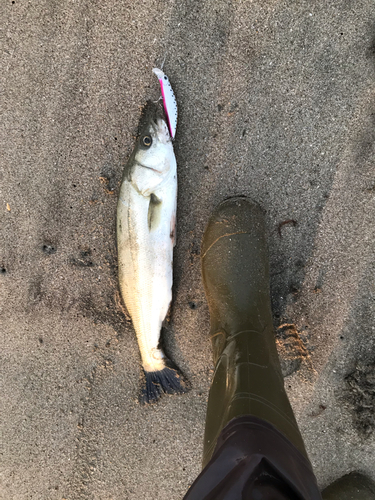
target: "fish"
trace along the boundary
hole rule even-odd
[[[177,102],[171,85],[169,79],[165,73],[160,69],[154,67],[153,72],[158,78],[160,84],[163,101],[164,110],[167,120],[169,131],[173,140],[175,137],[176,130],[177,124],[177,118],[178,114],[177,109]]]
[[[176,240],[177,170],[177,166],[170,134],[165,115],[157,103],[148,102],[144,110],[136,145],[124,169],[117,206],[117,236],[119,284],[122,297],[133,324],[138,342],[145,378],[140,397],[141,403],[152,403],[158,400],[162,394],[184,393],[187,389],[187,382],[178,368],[168,359],[159,345],[160,334],[163,322],[168,312],[172,297],[173,267],[173,250]]]

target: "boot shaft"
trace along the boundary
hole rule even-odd
[[[252,415],[268,421],[292,441],[299,451],[307,456],[294,415],[285,391],[275,342],[270,297],[268,252],[264,214],[259,206],[246,198],[234,198],[221,203],[214,211],[207,226],[202,243],[201,258],[203,281],[210,312],[211,334],[214,355],[215,371],[208,402],[204,450],[204,465],[210,459],[220,432],[229,421],[242,415]]]

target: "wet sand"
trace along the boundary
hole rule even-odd
[[[242,1],[114,2],[5,0],[0,7],[1,29],[0,215],[1,427],[0,499],[56,499],[169,500],[181,498],[199,472],[207,397],[213,368],[208,337],[209,317],[200,275],[199,245],[211,209],[226,197],[244,193],[266,209],[272,279],[271,285],[275,327],[285,378],[285,383],[321,488],[351,470],[363,472],[375,479],[375,258],[375,151],[375,12],[372,0],[326,2]],[[175,144],[179,180],[177,245],[175,249],[173,306],[164,334],[167,352],[188,376],[193,389],[186,395],[164,397],[156,406],[139,406],[140,358],[132,324],[124,315],[118,293],[115,230],[116,201],[123,167],[132,149],[142,105],[160,94],[152,69],[165,59],[164,69],[170,78],[179,103],[179,120]]]

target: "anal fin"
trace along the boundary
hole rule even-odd
[[[176,213],[174,212],[171,219],[170,228],[170,237],[172,241],[173,247],[176,245]]]

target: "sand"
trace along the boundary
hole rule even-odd
[[[324,2],[248,1],[163,1],[8,0],[1,3],[0,239],[1,423],[0,499],[8,500],[44,499],[167,500],[181,498],[200,470],[205,413],[213,367],[208,337],[209,317],[200,275],[199,249],[204,228],[213,207],[226,197],[244,193],[266,209],[272,279],[271,288],[276,331],[287,389],[321,488],[354,469],[375,478],[375,258],[375,153],[375,13],[373,0]],[[124,315],[118,293],[115,224],[117,196],[123,167],[132,149],[142,105],[161,94],[151,70],[165,59],[164,68],[174,88],[180,108],[175,146],[179,180],[177,245],[175,249],[173,307],[164,334],[166,350],[188,377],[193,388],[184,396],[167,396],[151,408],[139,406],[140,358],[132,324]]]

